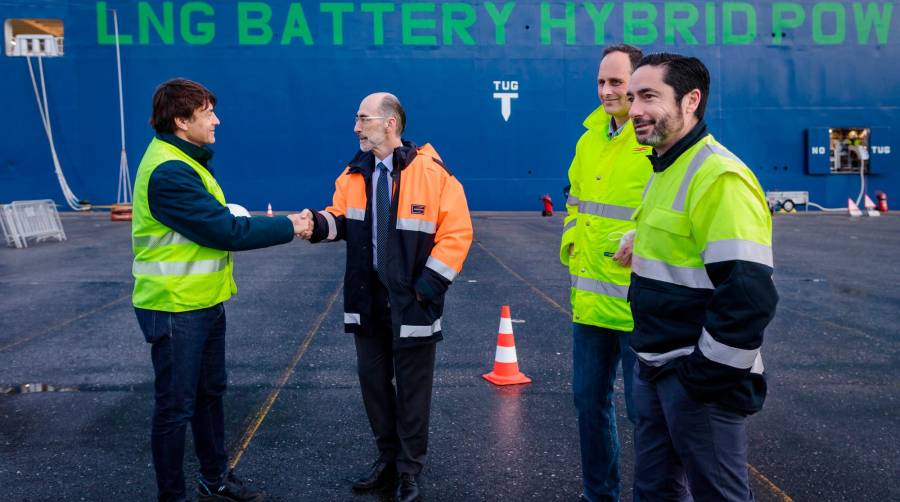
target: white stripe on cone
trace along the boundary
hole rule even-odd
[[[512,323],[510,318],[501,317],[499,328],[499,333],[504,334],[513,334],[512,327]]]
[[[495,361],[502,363],[517,363],[517,358],[516,351],[515,347],[504,347],[498,345],[496,348]]]

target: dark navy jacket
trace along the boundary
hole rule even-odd
[[[236,218],[206,190],[199,175],[186,163],[179,161],[168,161],[157,167],[150,177],[148,189],[148,202],[151,214],[155,219],[199,245],[216,249],[231,251],[250,250],[290,242],[294,236],[292,223],[287,217],[281,216],[272,218],[264,217]],[[214,152],[208,147],[200,147],[183,140],[172,134],[158,134],[157,138],[175,146],[195,160],[214,175],[213,169],[209,164]]]

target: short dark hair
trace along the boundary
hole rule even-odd
[[[388,117],[394,115],[397,119],[397,133],[399,137],[405,131],[406,120],[406,115],[404,109],[396,96],[388,94],[383,97],[380,107],[382,115]]]
[[[708,98],[710,82],[710,76],[707,68],[698,58],[669,53],[656,53],[645,56],[640,62],[635,69],[645,66],[662,66],[664,70],[663,81],[674,89],[676,102],[680,104],[682,97],[696,88],[701,92],[700,102],[694,113],[698,120],[703,119]]]
[[[160,84],[156,89],[152,99],[152,114],[149,123],[158,133],[173,133],[175,129],[175,118],[190,119],[195,110],[204,108],[208,105],[214,107],[216,103],[216,96],[201,84],[184,78],[176,78]]]
[[[643,56],[642,50],[634,46],[625,44],[617,44],[606,47],[603,51],[601,59],[609,54],[616,52],[622,52],[628,56],[632,67],[632,71],[636,69]]]

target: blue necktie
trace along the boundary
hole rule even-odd
[[[387,285],[387,244],[389,232],[390,220],[390,186],[392,182],[386,166],[380,162],[376,165],[380,173],[377,186],[376,202],[377,212],[377,234],[376,238],[377,246],[377,260],[378,274],[383,284]]]

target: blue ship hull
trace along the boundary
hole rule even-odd
[[[711,68],[712,84],[707,120],[711,132],[751,167],[766,190],[806,190],[820,205],[841,206],[859,193],[859,175],[829,172],[828,128],[869,128],[869,192],[900,193],[900,175],[896,163],[900,77],[897,2],[532,2],[269,2],[53,1],[3,2],[2,18],[56,18],[64,21],[65,55],[44,60],[51,121],[62,168],[75,195],[99,205],[115,202],[120,153],[116,64],[111,9],[118,11],[122,58],[127,148],[132,175],[153,132],[147,124],[153,90],[162,81],[179,75],[205,83],[217,96],[219,118],[214,166],[229,200],[259,211],[270,201],[276,210],[327,205],[337,176],[358,147],[350,122],[361,98],[377,89],[396,93],[408,111],[407,138],[417,143],[431,142],[464,185],[472,210],[540,210],[539,195],[549,192],[560,209],[568,166],[585,117],[597,106],[596,67],[603,45],[626,42],[650,51],[678,52],[699,57]],[[0,201],[51,198],[63,203],[24,57],[0,56],[0,93],[7,125],[0,139]]]

